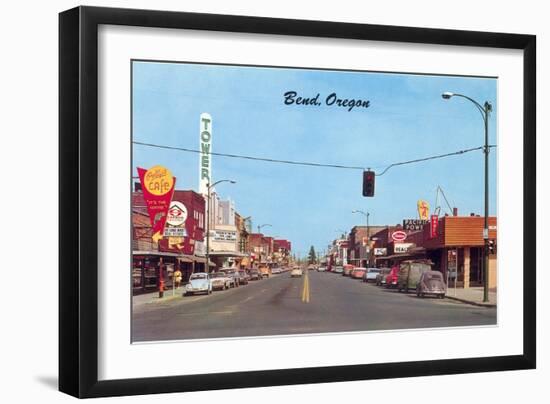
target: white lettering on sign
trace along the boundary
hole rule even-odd
[[[200,116],[200,123],[199,137],[200,147],[199,170],[199,193],[206,195],[208,192],[208,185],[211,181],[212,163],[211,155],[212,151],[212,117],[207,113],[202,113]]]
[[[394,245],[394,253],[405,253],[415,244],[411,243],[399,243]]]
[[[215,230],[216,231],[212,231],[214,240],[217,241],[236,241],[237,237],[237,233],[235,231],[231,231]]]

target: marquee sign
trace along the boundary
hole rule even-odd
[[[211,232],[214,241],[236,241],[237,237],[237,232],[235,231],[223,230],[212,230]]]

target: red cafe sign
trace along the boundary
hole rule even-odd
[[[407,237],[407,236],[406,232],[399,230],[397,231],[396,231],[391,234],[391,238],[395,241],[404,241]]]
[[[152,237],[153,241],[158,242],[163,237],[163,233],[167,218],[168,212],[174,191],[175,183],[176,179],[167,168],[158,165],[149,169],[137,168],[138,173],[142,187],[143,196],[145,200],[152,228]]]

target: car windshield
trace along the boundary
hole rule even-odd
[[[368,271],[372,273],[379,273],[381,270],[377,268],[369,268],[369,270]]]
[[[190,280],[205,279],[207,278],[207,274],[201,273],[196,273],[198,274],[193,274],[190,276]]]
[[[217,278],[224,277],[225,275],[225,274],[221,272],[216,272],[218,273],[213,273],[211,274],[211,278]]]

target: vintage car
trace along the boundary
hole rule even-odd
[[[360,267],[356,267],[352,269],[350,273],[350,277],[354,279],[363,279],[364,276],[367,270],[368,269]]]
[[[320,265],[317,269],[318,272],[323,272],[327,271],[327,267],[324,265]]]
[[[238,269],[234,267],[226,267],[221,269],[221,272],[224,272],[228,277],[232,279],[232,287],[239,287],[240,285],[240,276],[238,272]]]
[[[290,276],[293,277],[301,277],[303,275],[303,271],[301,267],[294,267],[291,271]]]
[[[440,298],[444,298],[446,293],[446,286],[443,277],[442,273],[438,271],[430,271],[423,272],[418,283],[416,287],[416,293],[418,297],[423,297],[426,295],[434,295]]]
[[[381,269],[379,268],[367,268],[364,274],[363,278],[363,282],[375,282],[376,280],[377,275],[381,272]]]
[[[385,285],[386,283],[386,277],[389,273],[390,272],[390,268],[384,267],[385,268],[381,268],[379,273],[377,274],[375,282],[377,286]]]
[[[341,266],[334,266],[332,270],[332,272],[336,273],[337,274],[342,274],[344,272],[344,268]]]
[[[342,275],[345,276],[350,276],[351,271],[355,268],[353,265],[347,264],[345,266],[344,264]]]
[[[235,286],[234,279],[224,272],[220,271],[218,272],[214,272],[210,274],[212,286],[213,290],[224,290],[229,288]]]
[[[239,283],[245,285],[247,285],[249,282],[250,277],[246,270],[240,270],[238,271],[239,275]]]
[[[209,274],[200,272],[202,273],[194,273],[190,276],[188,284],[185,287],[184,296],[199,293],[212,294],[212,283]]]
[[[253,281],[257,280],[261,280],[262,278],[261,274],[260,273],[257,269],[251,269],[249,273],[249,280]]]
[[[400,292],[403,291],[408,294],[409,289],[415,289],[423,273],[431,270],[432,266],[431,261],[427,260],[408,260],[401,262],[398,277],[397,284],[397,288]]]
[[[270,268],[267,266],[260,266],[259,271],[263,279],[264,278],[269,278],[271,275],[271,268]]]
[[[399,271],[399,265],[396,265],[392,266],[389,272],[386,276],[386,280],[385,284],[386,288],[392,288],[397,286],[398,277]]]

